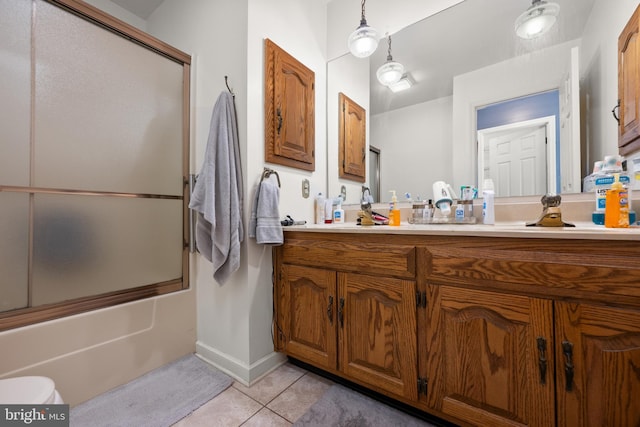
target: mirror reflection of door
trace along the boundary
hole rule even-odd
[[[547,128],[545,124],[536,124],[532,125],[517,126],[513,129],[501,130],[485,133],[485,157],[484,178],[490,178],[494,180],[496,196],[521,196],[542,194],[546,193],[547,183],[546,149],[547,139]]]
[[[486,178],[492,178],[497,197],[506,197],[537,195],[560,192],[559,183],[564,170],[560,172],[558,140],[560,142],[560,91],[556,89],[487,105],[477,109],[478,175],[478,183],[480,187]],[[545,127],[546,141],[541,137],[534,143],[536,133],[532,130]],[[493,140],[489,143],[489,136]]]
[[[369,149],[368,181],[369,185],[370,193],[374,199],[374,202],[380,202],[380,157],[381,151],[376,147],[370,145]]]

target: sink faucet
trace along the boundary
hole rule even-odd
[[[362,215],[360,220],[362,225],[374,225],[372,209],[371,205],[372,199],[369,188],[363,185],[362,188],[361,205],[361,209]]]
[[[370,205],[372,197],[371,198],[370,190],[368,187],[363,185],[362,188],[361,205],[363,209],[367,206],[370,208],[371,205]]]

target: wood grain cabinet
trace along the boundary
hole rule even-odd
[[[640,426],[640,407],[637,400],[640,392],[640,311],[615,309],[590,305],[555,302],[545,299],[443,286],[431,286],[429,292],[432,303],[429,333],[430,351],[435,356],[430,367],[431,390],[428,394],[431,408],[472,424],[491,426]]]
[[[618,41],[618,85],[619,107],[619,137],[618,142],[620,154],[625,155],[640,149],[640,5],[634,13],[620,35]]]
[[[270,40],[265,38],[265,161],[310,171],[315,171],[315,73]]]
[[[456,424],[479,426],[635,426],[640,426],[640,245],[629,242],[558,239],[500,238],[286,232],[284,245],[274,249],[277,350]]]
[[[348,179],[360,182],[365,182],[366,178],[366,110],[344,94],[339,93],[339,178]]]
[[[429,351],[433,356],[429,368],[429,405],[436,410],[472,424],[491,426],[552,426],[555,420],[554,399],[552,301],[522,296],[436,285],[429,287],[430,313],[428,332]],[[538,338],[544,340],[538,350]]]
[[[283,260],[276,269],[277,281],[274,296],[277,308],[276,319],[277,348],[295,358],[373,388],[378,391],[407,399],[417,399],[416,377],[417,372],[416,291],[415,281],[404,278],[350,272],[343,259],[333,258],[335,262],[325,259],[326,252],[319,246],[309,246],[307,255],[326,267],[295,265],[301,258],[295,256],[296,251],[305,245],[293,248],[286,244],[277,250],[276,258]],[[328,248],[329,252],[343,250],[336,242],[334,249]],[[359,254],[366,257],[366,248]]]

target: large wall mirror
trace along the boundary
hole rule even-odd
[[[487,175],[497,182],[499,173],[489,170],[497,154],[492,144],[510,132],[519,138],[528,132],[538,135],[550,145],[539,151],[540,170],[529,171],[518,186],[496,184],[499,196],[539,195],[548,192],[567,194],[581,192],[581,180],[592,171],[593,162],[617,151],[617,123],[610,112],[617,102],[617,37],[638,4],[635,0],[556,0],[560,5],[560,14],[553,28],[538,39],[524,40],[515,35],[514,24],[517,17],[531,5],[531,0],[466,0],[392,34],[392,58],[403,64],[414,84],[409,90],[394,93],[375,78],[376,69],[386,61],[389,47],[384,39],[369,60],[356,59],[347,54],[328,63],[328,113],[329,135],[334,114],[331,108],[333,91],[339,89],[369,108],[369,144],[379,149],[380,201],[388,201],[390,190],[424,199],[430,198],[433,181],[444,180],[458,188],[462,185],[478,186]],[[330,137],[328,153],[328,188],[330,194],[338,194],[342,185],[333,166],[332,141]],[[359,186],[348,192],[347,203],[359,202]],[[537,183],[530,182],[529,176],[536,177]]]

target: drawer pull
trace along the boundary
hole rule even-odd
[[[542,337],[537,337],[537,345],[539,356],[538,362],[540,375],[540,384],[546,384],[547,361],[546,354],[546,344],[547,346],[546,340]]]
[[[565,370],[566,382],[565,389],[569,392],[573,391],[574,366],[573,363],[573,344],[568,341],[563,341],[562,344],[563,353],[565,358]]]
[[[333,296],[329,296],[328,299],[327,315],[329,319],[331,325],[333,325]]]
[[[340,327],[343,327],[343,322],[344,320],[343,315],[344,303],[344,298],[340,298],[339,302],[338,311],[338,318],[340,325]]]

